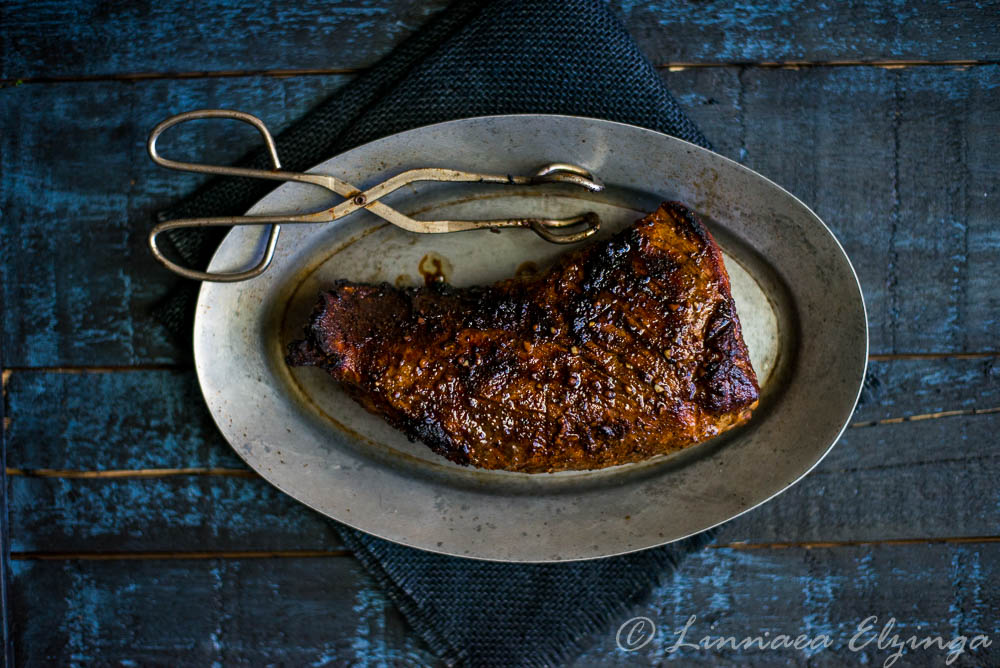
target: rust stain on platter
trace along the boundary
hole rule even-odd
[[[530,261],[526,261],[519,265],[516,269],[514,274],[516,278],[530,277],[538,274],[539,270],[537,263]]]
[[[436,283],[443,283],[448,281],[449,274],[453,272],[453,267],[449,260],[443,256],[433,251],[431,251],[423,256],[418,264],[418,271],[424,279],[425,285],[430,286]]]

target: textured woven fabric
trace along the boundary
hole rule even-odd
[[[276,140],[285,169],[302,170],[359,144],[403,130],[440,121],[480,115],[535,112],[597,117],[649,127],[707,147],[706,139],[685,116],[614,15],[602,2],[591,0],[498,0],[488,4],[460,2],[447,10],[371,70],[353,80]],[[674,569],[685,554],[705,544],[709,534],[627,556],[571,564],[535,565],[488,563],[442,556],[411,549],[335,524],[336,530],[431,648],[448,664],[496,666],[545,665],[564,662],[587,646],[595,633],[615,633],[608,627]],[[273,186],[265,182],[227,179],[213,182],[163,215],[167,217],[241,214]],[[219,238],[188,230],[171,237],[179,253],[192,265],[204,267]],[[179,289],[158,313],[174,331],[187,333],[193,302],[191,289]],[[266,156],[260,150],[242,163],[265,167]]]

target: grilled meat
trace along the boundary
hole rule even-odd
[[[490,286],[457,289],[444,284],[409,289],[341,281],[322,294],[302,340],[289,345],[288,364],[321,367],[342,383],[349,394],[367,409],[454,462],[484,468],[531,472],[600,468],[641,460],[701,442],[746,421],[757,404],[758,386],[743,339],[720,250],[699,217],[679,203],[668,203],[611,239],[569,252],[542,274],[506,280]]]

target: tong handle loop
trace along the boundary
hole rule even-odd
[[[199,173],[284,180],[283,176],[276,175],[271,171],[238,167],[210,165],[171,160],[160,155],[156,145],[158,140],[164,131],[172,127],[192,120],[209,119],[229,119],[241,121],[254,127],[262,136],[274,170],[280,170],[281,166],[274,140],[268,129],[262,120],[248,113],[233,110],[217,109],[201,109],[182,113],[169,117],[157,125],[151,132],[147,142],[147,150],[151,158],[156,164],[169,169]]]
[[[262,120],[248,113],[233,110],[215,109],[205,109],[186,112],[169,117],[157,125],[151,132],[147,142],[147,150],[150,157],[156,164],[169,169],[198,173],[261,178],[282,178],[273,172],[263,170],[177,161],[161,156],[157,149],[157,142],[163,132],[172,127],[188,121],[213,118],[238,120],[256,128],[263,138],[273,169],[277,172],[281,167],[276,146],[271,134]],[[273,257],[280,231],[280,225],[271,224],[265,249],[260,261],[250,269],[241,272],[215,273],[193,270],[175,263],[164,255],[157,242],[158,235],[173,229],[219,225],[238,224],[238,218],[225,219],[183,219],[161,222],[151,230],[148,241],[154,257],[169,270],[186,278],[203,281],[226,282],[243,281],[261,274],[269,265]]]
[[[192,228],[246,224],[246,217],[233,217],[229,218],[211,218],[179,219],[159,223],[151,231],[148,238],[150,249],[156,260],[173,273],[189,279],[214,282],[238,282],[258,276],[266,270],[273,259],[280,231],[280,223],[285,217],[274,219],[262,217],[254,223],[270,225],[270,229],[264,250],[259,261],[251,268],[243,271],[223,273],[215,273],[196,270],[185,267],[167,258],[159,247],[157,238],[161,234],[175,229]]]
[[[152,160],[160,166],[174,170],[217,175],[300,182],[319,186],[339,194],[351,191],[349,187],[330,176],[282,171],[274,139],[262,119],[247,113],[233,110],[215,109],[203,109],[178,114],[165,119],[152,130],[147,142],[147,150]],[[302,214],[298,215],[214,217],[178,219],[159,223],[151,230],[148,240],[150,248],[155,258],[170,271],[189,279],[218,282],[238,282],[260,275],[272,261],[280,231],[280,223],[313,222],[319,214]],[[272,166],[272,170],[203,164],[172,160],[159,154],[156,143],[164,131],[181,123],[202,119],[230,119],[250,124],[261,134]],[[201,227],[232,226],[245,224],[270,226],[264,251],[258,263],[248,270],[228,273],[215,273],[199,271],[184,267],[167,258],[159,247],[157,239],[160,234],[176,229]]]

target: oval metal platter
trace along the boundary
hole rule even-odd
[[[454,465],[399,433],[349,399],[326,373],[312,368],[289,369],[283,361],[286,344],[298,336],[320,292],[336,278],[417,286],[422,272],[438,264],[450,283],[460,286],[489,283],[544,264],[565,250],[521,229],[419,235],[400,230],[364,211],[326,225],[284,226],[272,266],[261,276],[241,284],[204,283],[198,300],[194,339],[197,370],[204,396],[217,425],[239,455],[274,486],[327,516],[385,539],[440,553],[500,561],[547,562],[606,557],[678,540],[736,517],[793,485],[820,461],[843,432],[859,396],[867,361],[867,323],[861,289],[849,260],[831,232],[807,206],[771,181],[717,154],[655,131],[599,120],[545,114],[465,119],[421,128],[375,141],[324,162],[311,171],[332,174],[365,189],[405,169],[430,166],[525,175],[546,162],[570,162],[589,168],[609,185],[605,192],[476,184],[419,184],[394,193],[384,201],[416,218],[503,218],[520,215],[564,217],[592,209],[602,217],[601,239],[634,222],[665,200],[680,200],[702,214],[723,250],[747,344],[762,386],[761,404],[749,424],[676,454],[599,471],[528,474],[483,471]],[[309,212],[338,202],[330,193],[305,185],[287,183],[258,203],[250,213]],[[210,271],[233,271],[251,265],[265,241],[260,228],[233,228],[211,262]]]

